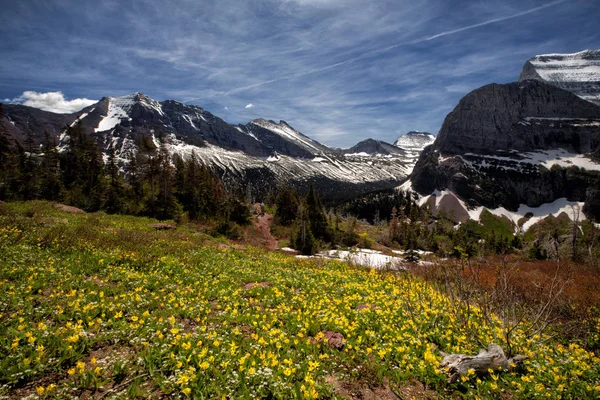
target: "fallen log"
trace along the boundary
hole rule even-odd
[[[501,347],[495,344],[490,344],[487,350],[482,350],[475,356],[471,356],[463,354],[448,354],[440,351],[443,358],[439,365],[440,368],[446,369],[448,376],[448,383],[455,383],[461,376],[468,375],[470,369],[480,376],[486,374],[490,371],[497,372],[514,370],[527,359],[527,356],[521,355],[517,355],[509,359],[505,355]]]

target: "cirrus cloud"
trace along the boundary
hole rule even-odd
[[[250,103],[246,105],[245,108],[246,109],[254,108],[254,105],[251,103]]]

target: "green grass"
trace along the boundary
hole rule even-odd
[[[489,212],[488,210],[484,209],[481,214],[479,222],[471,220],[467,221],[464,225],[466,229],[474,233],[480,237],[485,238],[493,232],[497,238],[501,238],[512,239],[514,232],[513,223],[505,217],[499,217]]]
[[[376,386],[387,380],[392,388],[399,388],[414,378],[439,393],[441,398],[460,393],[465,397],[495,399],[508,394],[517,398],[596,398],[600,393],[599,359],[576,344],[562,347],[543,335],[527,339],[517,331],[515,338],[516,351],[531,356],[522,371],[469,379],[454,385],[446,385],[444,372],[437,369],[441,350],[447,352],[476,353],[481,344],[502,343],[504,328],[497,319],[486,319],[479,308],[458,306],[428,284],[407,274],[399,276],[353,267],[340,262],[305,260],[255,249],[241,251],[219,247],[215,241],[185,226],[169,232],[150,229],[151,219],[96,214],[70,214],[57,210],[51,203],[0,203],[0,395],[52,397],[148,397],[164,395],[200,398],[336,398],[330,378],[366,386]],[[342,350],[329,346],[322,337],[325,330],[341,333],[346,341]],[[248,282],[267,283],[247,287]],[[375,305],[359,310],[360,304]]]

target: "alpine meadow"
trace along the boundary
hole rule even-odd
[[[0,5],[0,349],[0,399],[344,399],[348,400],[535,399],[600,399],[600,49],[597,1],[446,1],[283,0],[119,1],[26,0]]]

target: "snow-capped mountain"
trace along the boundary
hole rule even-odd
[[[188,105],[170,100],[159,102],[141,93],[135,93],[127,96],[102,98],[99,102],[73,114],[60,115],[19,105],[7,105],[4,126],[11,126],[11,135],[21,141],[25,130],[32,130],[41,142],[44,129],[57,138],[59,150],[69,145],[65,125],[75,126],[79,121],[87,134],[95,138],[106,154],[112,146],[122,171],[126,171],[128,162],[135,156],[146,157],[156,152],[163,145],[173,156],[190,157],[193,153],[197,159],[213,168],[228,185],[235,187],[249,186],[248,192],[259,194],[268,192],[274,187],[291,185],[303,190],[313,183],[323,194],[325,199],[343,200],[368,191],[393,187],[404,181],[412,169],[411,161],[402,157],[365,159],[348,157],[317,142],[302,134],[283,121],[278,122],[256,119],[245,125],[231,125],[198,106]]]
[[[592,218],[600,222],[600,106],[582,99],[569,91],[558,88],[541,80],[525,80],[520,82],[501,85],[487,85],[466,95],[446,118],[434,143],[422,152],[410,180],[401,188],[416,191],[423,196],[421,203],[430,205],[434,213],[442,209],[454,213],[456,220],[478,219],[483,208],[522,224],[524,230],[539,218],[552,214],[565,213],[573,219]]]
[[[430,133],[418,131],[411,131],[407,133],[400,135],[396,141],[395,140],[394,146],[399,147],[405,150],[412,151],[421,151],[427,146],[431,144],[435,141],[435,136]]]
[[[372,139],[367,139],[349,148],[340,151],[347,157],[389,157],[387,158],[396,157],[400,157],[405,158],[405,151],[393,145],[383,141]]]
[[[600,50],[587,50],[576,53],[570,54],[553,54],[537,55],[526,62],[518,81],[530,79],[542,80],[553,85],[572,92],[583,99],[593,102],[600,105]]]
[[[435,141],[435,136],[430,133],[417,131],[411,131],[407,133],[400,135],[393,145],[400,148],[404,151],[406,157],[412,161],[413,167],[419,156],[424,149]]]

